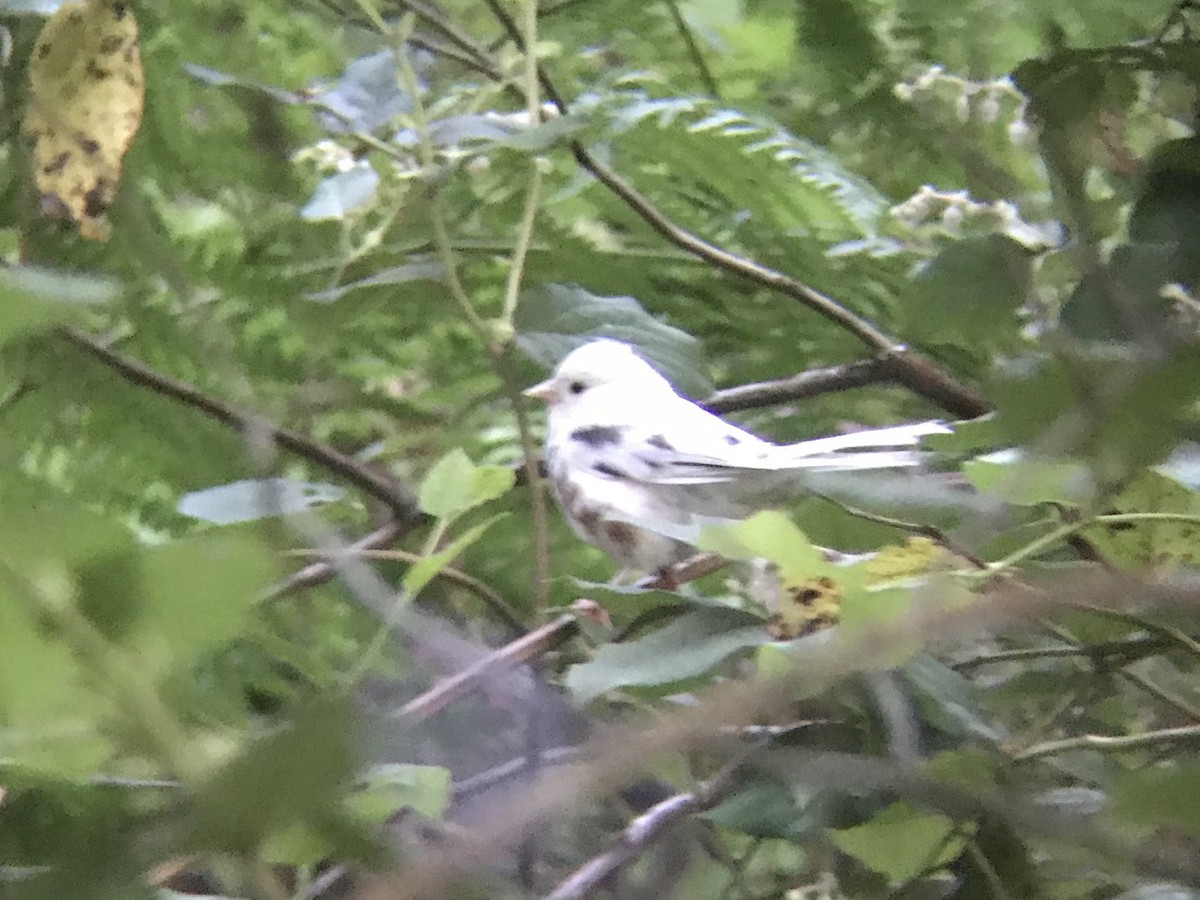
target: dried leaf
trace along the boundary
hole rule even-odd
[[[65,4],[45,23],[35,45],[30,66],[30,101],[24,126],[34,139],[32,156],[35,182],[40,194],[43,215],[77,221],[81,235],[89,240],[105,240],[109,231],[101,218],[113,200],[120,178],[122,159],[140,125],[143,109],[144,79],[139,50],[137,23],[129,4],[120,0],[91,0]]]

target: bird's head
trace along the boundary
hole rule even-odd
[[[621,388],[627,386],[631,396],[664,388],[671,390],[669,383],[648,363],[636,354],[633,347],[626,343],[609,339],[599,339],[580,346],[563,358],[550,378],[524,391],[525,396],[541,400],[554,409],[563,409],[573,406],[600,388]]]

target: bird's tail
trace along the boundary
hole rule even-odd
[[[778,466],[785,469],[806,469],[828,471],[844,471],[897,468],[919,465],[927,458],[927,454],[915,448],[924,436],[950,433],[951,429],[942,422],[932,420],[907,425],[867,430],[806,441],[780,447],[776,459]]]

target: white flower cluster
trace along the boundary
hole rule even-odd
[[[940,95],[952,100],[956,117],[964,123],[974,118],[988,124],[999,122],[1006,103],[1013,106],[1013,113],[1007,129],[1010,140],[1020,146],[1029,140],[1031,130],[1026,118],[1028,100],[1016,87],[1008,77],[979,82],[946,72],[942,65],[933,65],[915,79],[900,82],[894,86],[893,92],[897,98],[910,104],[923,95]]]
[[[914,230],[929,223],[937,223],[947,234],[959,236],[968,224],[974,233],[1002,233],[1033,249],[1055,246],[1061,241],[1061,229],[1056,222],[1030,223],[1023,220],[1015,204],[1007,200],[987,202],[973,200],[966,190],[940,191],[929,185],[923,185],[914,195],[892,208],[891,213],[897,220]]]
[[[340,173],[349,171],[354,168],[357,162],[350,150],[333,140],[323,139],[311,145],[298,149],[292,156],[292,162],[300,164],[311,164],[319,173]]]

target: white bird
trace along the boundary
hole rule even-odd
[[[703,524],[741,519],[760,509],[780,505],[804,491],[803,473],[902,468],[921,464],[925,454],[913,448],[924,435],[950,432],[943,423],[931,421],[822,438],[789,445],[772,444],[724,420],[677,394],[669,382],[626,343],[602,338],[579,347],[563,358],[550,378],[524,392],[547,403],[549,408],[544,456],[553,493],[568,522],[581,538],[611,555],[623,569],[649,573],[664,572],[693,553],[693,541]]]

